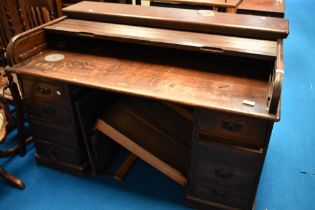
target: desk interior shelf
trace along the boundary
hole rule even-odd
[[[92,38],[130,42],[181,49],[206,52],[211,53],[230,55],[262,59],[275,60],[277,49],[277,42],[268,40],[253,39],[221,35],[207,34],[185,31],[137,26],[133,26],[122,24],[106,23],[73,19],[68,19],[53,25],[48,26],[44,29],[50,33]]]

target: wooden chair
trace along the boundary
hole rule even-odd
[[[18,3],[20,8],[20,13],[23,20],[23,23],[26,27],[26,29],[30,29],[48,22],[62,15],[61,12],[62,3],[61,0],[17,0]]]
[[[61,0],[0,0],[0,67],[2,71],[8,64],[6,57],[6,48],[10,40],[13,36],[61,16]],[[26,152],[26,145],[32,138],[25,138],[24,125],[24,110],[22,98],[18,88],[17,82],[14,79],[13,75],[9,73],[1,75],[0,93],[2,93],[0,96],[0,145],[5,143],[7,131],[11,127],[17,127],[17,137],[19,141],[18,145],[16,147],[5,150],[0,150],[0,158],[10,157],[17,154],[24,156]],[[7,172],[0,165],[0,176],[13,185],[21,189],[25,187],[23,182]],[[14,105],[15,116],[16,114],[15,120],[11,120],[11,114],[8,110],[8,104]]]

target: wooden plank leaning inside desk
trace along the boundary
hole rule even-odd
[[[22,84],[23,96],[28,104],[34,104],[34,96],[45,102],[52,97],[63,106],[72,107],[74,103],[71,97],[66,97],[62,89],[45,87],[41,81],[66,87],[68,93],[75,87],[79,87],[102,90],[106,101],[103,107],[103,115],[96,121],[95,128],[172,179],[182,185],[187,185],[187,204],[195,208],[238,209],[251,209],[253,204],[274,121],[280,120],[280,102],[283,73],[283,40],[288,34],[288,21],[274,17],[265,19],[234,14],[219,14],[209,17],[192,10],[171,9],[83,2],[63,10],[67,16],[15,37],[10,43],[8,53],[11,66],[6,68],[7,73],[16,73]],[[67,142],[66,138],[60,142],[48,143],[56,146],[46,153],[57,153],[76,146]],[[71,154],[70,151],[66,160],[61,160],[63,168],[70,167]],[[43,111],[53,118],[61,112],[57,109]],[[91,97],[86,105],[93,108],[98,98]],[[95,162],[89,150],[89,138],[85,143],[89,152],[92,169]],[[46,137],[41,136],[34,144],[47,144]],[[28,110],[36,116],[36,106],[28,105]],[[58,155],[47,156],[42,150],[41,156],[58,159]],[[31,122],[32,130],[37,127]]]

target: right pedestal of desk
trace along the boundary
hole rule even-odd
[[[188,206],[200,209],[252,209],[266,152],[268,145],[273,124],[273,122],[267,120],[241,115],[222,112],[198,109],[195,113],[195,125],[193,135],[191,161],[189,176],[189,184],[186,197]]]

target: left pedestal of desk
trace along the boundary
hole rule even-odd
[[[42,78],[38,78],[26,76],[19,76],[19,80],[29,116],[31,131],[35,142],[37,163],[51,168],[71,173],[77,175],[84,175],[84,174],[88,167],[88,159],[81,134],[79,128],[78,121],[76,118],[74,107],[74,101],[80,91],[77,87],[71,86],[61,82]]]

